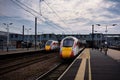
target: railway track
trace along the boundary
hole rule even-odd
[[[0,75],[3,75],[9,72],[15,71],[16,70],[20,68],[21,68],[34,64],[38,62],[42,62],[43,61],[48,60],[52,57],[50,56],[55,57],[56,56],[55,53],[49,54],[40,53],[42,54],[38,55],[32,56],[34,55],[30,56],[32,55],[17,58],[13,59],[12,60],[8,59],[2,62],[1,60],[2,64],[1,62],[0,69]]]
[[[64,72],[70,65],[73,61],[74,63],[75,58],[70,60],[65,61],[61,61],[61,63],[57,64],[57,65],[47,72],[43,74],[37,78],[35,79],[38,80],[57,80]],[[85,48],[84,48],[80,50],[78,55],[76,57],[82,52]]]
[[[57,65],[47,72],[37,78],[36,80],[57,80],[61,75],[67,68],[72,62],[73,61],[68,61],[70,62],[65,63],[67,62],[62,62],[57,64]]]
[[[19,58],[15,57],[14,59],[14,57],[10,59],[5,58],[5,62],[4,59],[2,62],[0,59],[0,63],[1,61],[3,65],[0,65],[0,80],[36,80],[34,79],[43,80],[47,80],[47,76],[46,78],[44,78],[38,79],[40,78],[39,76],[43,74],[45,75],[44,73],[48,71],[49,71],[48,73],[45,74],[47,74],[51,73],[51,72],[52,70],[52,75],[48,77],[48,80],[49,80],[49,78],[50,77],[50,79],[54,80],[56,80],[65,70],[69,65],[71,63],[60,63],[61,61],[59,57],[59,53],[57,52],[46,52],[50,54],[40,53],[36,54],[36,56],[34,55],[23,56],[23,59],[22,56],[17,57]],[[54,68],[52,67],[56,66],[56,68]]]

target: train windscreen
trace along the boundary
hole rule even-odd
[[[53,41],[47,41],[46,45],[50,45],[52,42]]]
[[[67,38],[69,39],[65,39],[63,42],[63,47],[72,47],[74,43],[74,40],[71,38]]]

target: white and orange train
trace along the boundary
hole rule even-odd
[[[68,36],[68,37],[63,38],[60,45],[60,57],[63,59],[68,59],[73,58],[79,53],[80,49],[80,41],[76,38],[72,36]]]
[[[59,48],[59,44],[58,41],[54,40],[48,40],[45,45],[45,50],[48,51],[55,50]]]

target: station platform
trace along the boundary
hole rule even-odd
[[[13,54],[23,53],[30,52],[39,51],[44,49],[36,48],[37,49],[33,48],[17,48],[19,49],[9,50],[8,52],[5,50],[0,50],[0,56],[4,55]]]
[[[118,62],[120,62],[120,50],[108,49],[107,55],[109,56]]]
[[[88,48],[84,50],[73,62],[67,69],[59,78],[58,80],[120,80],[120,62],[118,62],[110,57],[104,54],[98,50],[92,49],[88,49]]]

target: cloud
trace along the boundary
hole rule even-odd
[[[119,0],[45,0],[40,3],[42,4],[39,4],[39,0],[12,0],[18,3],[27,10],[31,12],[31,13],[28,12],[24,10],[18,6],[10,0],[0,0],[0,20],[3,21],[3,17],[5,22],[5,18],[7,22],[9,20],[14,22],[14,24],[21,26],[21,25],[30,26],[34,26],[34,18],[37,16],[38,18],[38,24],[39,30],[37,31],[41,32],[45,31],[46,32],[54,32],[56,33],[67,32],[67,33],[71,31],[72,33],[72,31],[77,32],[88,33],[92,32],[90,30],[92,24],[96,24],[98,23],[102,25],[110,25],[114,23],[119,24],[120,20],[120,9],[119,11],[120,5]],[[114,27],[113,31],[109,32],[115,33],[114,32],[115,29],[116,31],[116,27]],[[41,10],[42,16],[40,16],[40,8]],[[102,29],[104,32],[104,28],[100,28],[102,32]],[[120,33],[119,29],[117,32]],[[36,16],[34,16],[31,14],[33,14]],[[26,5],[27,7],[23,6]],[[39,7],[40,5],[41,7],[41,8]],[[10,18],[11,19],[9,19],[6,18]],[[34,27],[33,27],[33,31],[34,29]]]

